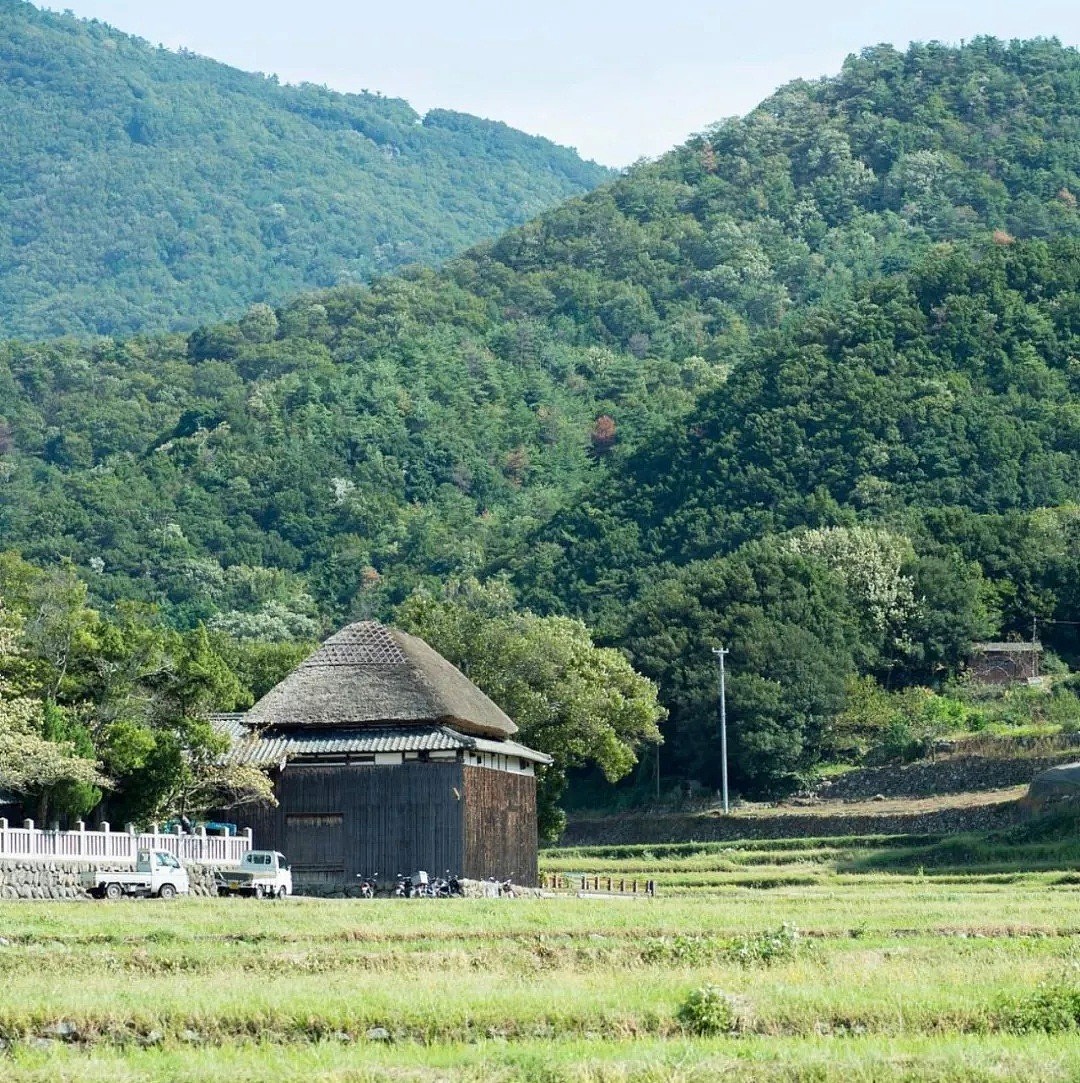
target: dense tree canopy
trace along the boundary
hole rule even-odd
[[[557,803],[562,794],[568,769],[595,763],[611,783],[625,776],[635,764],[641,745],[661,739],[657,725],[665,713],[658,703],[656,687],[633,670],[623,655],[613,649],[597,647],[582,622],[563,617],[542,617],[517,609],[506,583],[480,584],[474,580],[448,586],[440,598],[423,592],[414,593],[395,613],[401,625],[424,639],[457,666],[517,722],[520,741],[551,756],[553,763],[540,769],[538,796],[541,836],[556,839],[565,822]]]
[[[540,532],[541,544],[525,549],[519,573],[537,601],[600,614],[636,592],[658,560],[679,563],[730,550],[745,540],[800,526],[828,526],[862,517],[906,522],[918,511],[956,507],[977,513],[1025,512],[1074,502],[1080,492],[1080,393],[1075,362],[1080,340],[1076,301],[1080,284],[1080,243],[1068,241],[1026,243],[976,252],[949,246],[937,249],[913,273],[874,280],[837,303],[806,309],[778,331],[760,336],[754,361],[739,365],[720,389],[702,397],[694,410],[623,461],[618,478],[605,480]]]
[[[239,678],[246,668],[227,661],[248,654],[245,644],[200,628],[184,634],[165,627],[152,609],[127,603],[105,614],[87,606],[86,588],[67,564],[44,572],[9,554],[0,556],[0,783],[24,797],[40,821],[79,817],[94,808],[106,792],[110,814],[116,821],[227,807],[240,800],[272,800],[265,772],[218,763],[226,743],[207,721],[212,711],[247,705],[266,686],[247,687]],[[282,656],[268,683],[280,678],[293,658]]]
[[[185,327],[240,311],[254,300],[280,301],[301,290],[359,281],[409,263],[439,261],[605,179],[609,172],[549,142],[479,118],[436,109],[421,118],[405,102],[370,93],[342,95],[314,85],[288,86],[187,53],[174,53],[94,23],[40,10],[21,0],[0,0],[0,323],[0,337],[95,333],[106,334]]]

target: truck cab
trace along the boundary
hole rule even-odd
[[[238,868],[219,871],[217,878],[218,895],[222,896],[239,895],[249,897],[283,899],[292,893],[292,878],[290,865],[283,854],[273,851],[254,850],[246,852]]]

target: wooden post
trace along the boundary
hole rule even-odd
[[[84,855],[85,847],[85,840],[86,826],[84,821],[80,820],[76,822],[77,840],[77,852],[80,857]]]
[[[8,822],[6,818],[0,817],[0,855],[6,855],[8,843],[7,835],[8,827]]]

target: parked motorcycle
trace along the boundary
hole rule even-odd
[[[460,878],[447,870],[446,876],[430,878],[426,872],[420,871],[415,876],[408,876],[398,873],[392,895],[398,898],[439,898],[464,897],[464,890]]]

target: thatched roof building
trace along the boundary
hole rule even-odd
[[[390,723],[445,723],[478,736],[505,739],[518,729],[508,716],[460,672],[421,639],[370,620],[349,625],[331,637],[294,672],[262,698],[247,714],[248,723],[255,726],[324,727],[383,725]]]
[[[548,757],[510,739],[518,727],[496,704],[421,639],[369,620],[348,626],[332,636],[244,715],[218,715],[214,723],[231,738],[231,761],[274,766],[278,809],[252,810],[245,816],[259,845],[283,850],[296,864],[294,879],[328,891],[344,890],[359,873],[392,877],[395,872],[450,868],[473,877],[509,876],[528,884],[536,879],[535,767],[551,762]]]

